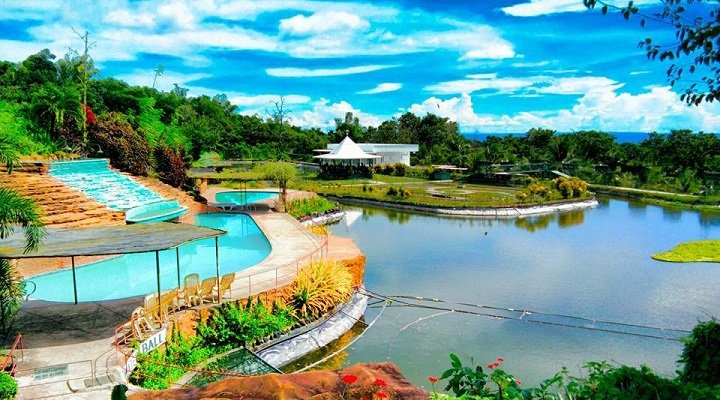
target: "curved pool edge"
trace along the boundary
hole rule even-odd
[[[78,299],[77,303],[72,299],[68,299],[67,301],[51,300],[35,297],[31,294],[26,297],[26,302],[54,304],[57,305],[75,305],[124,301],[135,299],[139,299],[140,304],[146,295],[157,292],[155,288],[151,291],[140,294],[133,294],[129,296],[106,299],[96,299],[86,300]],[[270,239],[267,233],[253,216],[246,213],[216,212],[197,213],[195,216],[202,215],[209,215],[222,214],[228,216],[233,216],[242,215],[246,217],[256,226],[258,230],[264,237],[269,249],[264,258],[255,263],[233,272],[227,272],[236,274],[263,263],[270,257],[276,247]],[[99,263],[107,262],[110,260],[129,255],[144,254],[142,253],[129,253],[104,256],[100,259],[81,264],[75,266],[76,271],[91,267]],[[67,266],[61,268],[41,272],[36,274],[21,277],[24,282],[54,274],[67,273],[72,270],[71,266]],[[183,246],[196,242],[192,241],[180,245]],[[160,252],[171,251],[175,248],[171,248]],[[155,275],[155,269],[153,265],[152,274]],[[163,288],[163,292],[169,290]]]

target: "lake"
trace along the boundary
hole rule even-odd
[[[451,218],[367,207],[345,206],[346,210],[361,216],[348,226],[345,221],[332,227],[333,234],[353,238],[367,257],[365,284],[368,289],[384,295],[409,295],[555,313],[628,323],[690,330],[698,319],[720,314],[720,265],[707,263],[672,264],[653,261],[649,255],[671,248],[681,241],[716,238],[720,235],[720,218],[691,211],[679,211],[615,199],[601,199],[599,207],[585,211],[507,220]],[[566,366],[575,374],[586,360],[607,360],[636,366],[645,363],[661,374],[673,374],[682,346],[679,342],[459,314],[436,315],[439,311],[414,308],[390,307],[371,329],[340,358],[343,363],[390,361],[397,363],[411,381],[427,387],[427,376],[439,376],[449,365],[448,353],[454,352],[467,362],[472,358],[483,366],[499,357],[504,357],[506,369],[528,384],[536,384]],[[376,307],[367,310],[366,320],[371,321],[380,310]]]

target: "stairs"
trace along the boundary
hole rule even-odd
[[[41,175],[34,171],[28,172],[21,170],[8,175],[5,171],[0,171],[0,186],[13,189],[22,195],[31,198],[43,212],[42,221],[53,227],[80,227],[104,225],[125,225],[125,216],[123,212],[114,211],[88,197],[80,191],[73,189],[48,175]]]

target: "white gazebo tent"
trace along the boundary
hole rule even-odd
[[[338,146],[329,153],[316,156],[314,158],[318,159],[322,167],[324,165],[342,165],[350,167],[356,167],[363,166],[370,167],[374,165],[375,161],[381,159],[381,156],[367,153],[361,149],[359,145],[354,142],[348,135],[338,144]]]
[[[349,136],[345,137],[334,150],[328,153],[316,156],[320,163],[320,172],[324,170],[334,174],[339,172],[346,175],[361,174],[369,172],[371,167],[382,157],[374,154],[365,153]]]

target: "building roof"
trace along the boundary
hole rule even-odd
[[[419,144],[389,143],[357,143],[358,146],[364,151],[368,153],[393,152],[409,152],[411,153],[419,151]],[[326,151],[330,151],[336,148],[339,144],[328,144]]]
[[[362,150],[359,145],[352,141],[349,136],[346,136],[338,145],[337,147],[327,154],[316,156],[313,158],[324,159],[344,160],[363,159],[378,159],[382,158],[381,156],[369,154]]]
[[[17,232],[5,239],[0,240],[0,259],[41,258],[83,256],[110,255],[149,252],[170,249],[195,240],[217,237],[225,235],[226,231],[187,224],[159,222],[160,223],[82,228],[49,228],[42,244],[37,251],[29,253],[24,252],[26,241],[22,232]]]

